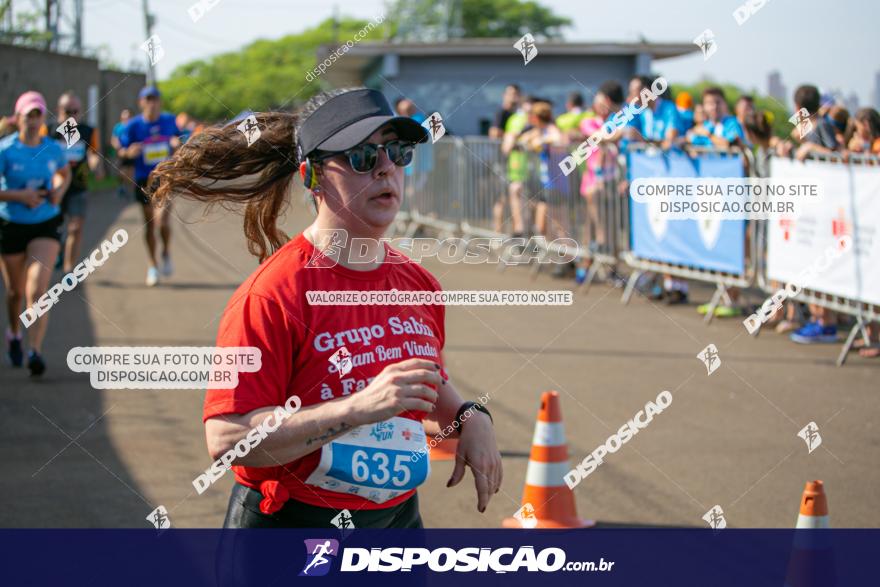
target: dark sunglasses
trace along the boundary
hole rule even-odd
[[[416,143],[409,141],[393,140],[383,144],[363,143],[345,151],[330,153],[317,157],[314,161],[320,161],[341,154],[346,156],[352,169],[357,173],[369,173],[374,169],[379,158],[379,150],[384,149],[387,156],[397,167],[407,167],[412,161]]]

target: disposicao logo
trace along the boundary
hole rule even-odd
[[[335,558],[339,551],[339,544],[337,540],[331,539],[306,539],[304,541],[307,554],[307,559],[304,567],[299,576],[324,576],[329,572],[333,558]]]

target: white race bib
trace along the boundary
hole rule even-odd
[[[143,156],[145,164],[150,165],[157,164],[169,158],[171,149],[169,142],[159,142],[155,143],[143,144]]]
[[[376,503],[382,503],[416,488],[426,480],[430,471],[429,459],[427,455],[425,430],[421,422],[401,417],[394,417],[383,422],[359,427],[323,446],[319,465],[304,482],[330,491],[358,495]]]

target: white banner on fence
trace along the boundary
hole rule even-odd
[[[767,272],[769,279],[786,283],[793,282],[813,290],[880,305],[880,234],[880,168],[815,161],[800,162],[792,160],[774,158],[771,163],[771,177],[775,179],[815,178],[822,181],[825,188],[824,193],[818,202],[811,203],[808,211],[793,219],[777,219],[768,221]],[[844,235],[850,235],[852,247],[819,271],[806,273],[813,276],[804,283],[798,281],[806,269],[825,256],[829,248],[839,246]]]

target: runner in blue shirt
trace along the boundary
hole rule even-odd
[[[15,111],[18,132],[0,141],[0,245],[0,266],[4,280],[9,327],[6,334],[7,356],[13,366],[19,367],[23,365],[22,324],[31,328],[29,338],[31,350],[28,356],[28,366],[32,376],[40,376],[45,370],[45,363],[41,355],[41,347],[46,331],[48,316],[44,308],[39,315],[34,307],[41,296],[46,293],[54,264],[60,250],[61,200],[71,183],[71,174],[64,151],[54,140],[41,135],[47,109],[44,97],[37,92],[29,91],[21,95],[16,102]]]
[[[174,115],[161,111],[161,95],[157,88],[149,86],[142,89],[139,95],[139,103],[142,113],[129,121],[120,136],[120,153],[122,157],[133,159],[135,163],[135,198],[142,205],[146,227],[146,241],[149,258],[149,264],[146,281],[147,286],[154,286],[159,282],[160,270],[157,263],[155,228],[158,224],[162,243],[162,256],[161,275],[167,277],[173,272],[170,254],[170,207],[153,208],[149,198],[148,179],[151,172],[159,163],[168,159],[181,144],[180,136],[183,134],[177,126]]]

